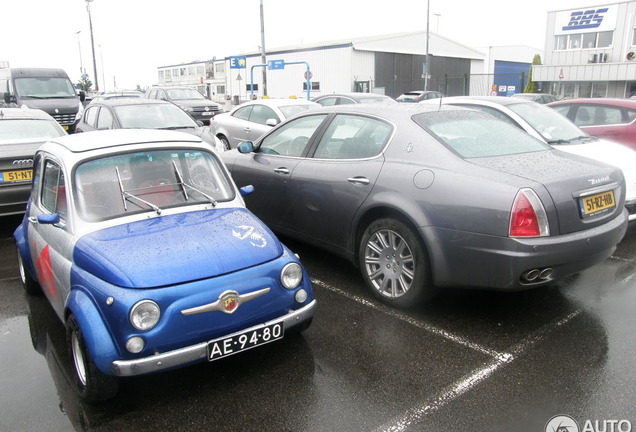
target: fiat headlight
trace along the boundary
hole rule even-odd
[[[302,270],[299,264],[295,263],[288,263],[283,269],[281,273],[281,282],[284,287],[288,289],[293,289],[297,287],[301,283],[302,279]]]
[[[161,314],[159,306],[154,302],[150,300],[142,300],[134,305],[130,313],[130,323],[137,329],[143,331],[152,329],[159,321]]]

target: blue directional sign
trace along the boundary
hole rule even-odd
[[[245,69],[246,67],[246,57],[244,56],[237,56],[235,57],[230,57],[230,69]]]
[[[284,60],[270,60],[268,64],[268,69],[271,70],[277,70],[284,69],[285,64]]]

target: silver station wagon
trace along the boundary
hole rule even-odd
[[[358,104],[317,110],[302,114],[278,126],[254,142],[241,143],[238,148],[221,155],[239,186],[253,185],[258,192],[246,197],[247,206],[275,231],[325,249],[346,258],[359,267],[366,284],[378,298],[395,307],[409,307],[435,294],[441,287],[468,287],[499,290],[520,290],[543,286],[609,258],[626,232],[625,183],[622,171],[617,167],[555,149],[518,128],[485,113],[454,107],[425,106],[421,104],[369,105]]]

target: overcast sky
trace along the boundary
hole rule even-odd
[[[90,5],[98,80],[101,90],[113,90],[115,83],[119,89],[151,86],[156,83],[157,67],[243,54],[257,50],[261,43],[260,16],[260,0],[94,0]],[[263,0],[265,23],[265,44],[268,49],[298,44],[394,33],[425,30],[427,2],[423,0],[391,0],[375,2],[352,0]],[[60,67],[67,71],[74,82],[80,79],[80,64],[94,81],[88,12],[84,0],[2,0],[2,23],[0,27],[0,61],[8,62],[13,67]],[[551,11],[607,4],[612,2],[599,0],[430,0],[430,30],[470,47],[521,45],[544,49],[547,12]]]

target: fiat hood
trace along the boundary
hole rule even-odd
[[[78,240],[73,251],[74,264],[97,277],[115,285],[130,288],[148,288],[172,285],[213,277],[255,266],[279,257],[283,251],[282,246],[272,232],[249,211],[241,208],[201,211],[166,216],[124,224],[87,234]]]

